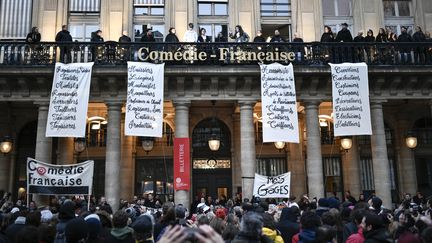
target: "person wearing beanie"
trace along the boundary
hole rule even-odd
[[[142,215],[136,219],[131,225],[135,232],[135,239],[137,243],[152,243],[154,242],[153,237],[153,225],[152,220],[149,215]]]
[[[99,216],[96,214],[91,214],[84,218],[89,232],[89,235],[87,243],[95,243],[102,242],[102,239],[99,237],[102,230],[102,224],[101,224]]]
[[[321,217],[321,215],[329,210],[329,206],[330,204],[328,199],[326,198],[320,198],[318,201],[318,206],[316,212],[317,215]]]
[[[87,240],[89,234],[87,225],[84,219],[79,217],[69,220],[65,227],[65,234],[66,242],[69,243],[77,243],[82,242]]]
[[[128,221],[129,218],[127,213],[126,212],[122,210],[118,210],[113,216],[113,221],[112,219],[113,226],[108,237],[105,242],[110,243],[135,243],[133,235],[134,230],[127,225]]]
[[[70,200],[66,200],[60,207],[58,217],[59,221],[57,225],[56,226],[56,234],[55,241],[62,242],[64,242],[65,238],[65,228],[68,222],[73,219],[75,218],[75,204],[74,202]]]

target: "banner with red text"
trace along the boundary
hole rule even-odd
[[[86,125],[86,121],[88,106],[91,77],[93,63],[76,63],[70,64],[56,63],[55,66],[54,76],[51,93],[49,109],[47,120],[46,133],[46,137],[85,137]]]
[[[364,63],[344,63],[342,64],[330,64],[331,68],[332,80],[333,112],[333,116],[334,136],[370,135],[372,134],[369,99],[368,72],[368,66]]]
[[[137,62],[128,62],[128,73],[127,94],[125,123],[125,135],[132,136],[155,137],[162,137],[163,112],[164,98],[164,64],[157,64]]]
[[[174,190],[190,190],[190,147],[189,138],[174,138],[174,146],[173,150],[174,156]]]
[[[82,163],[65,165],[55,165],[42,162],[31,158],[27,158],[27,193],[32,194],[57,195],[78,195],[83,194],[90,195],[92,192],[93,177],[94,169],[94,160],[88,160]]]
[[[261,72],[261,80],[262,120],[263,142],[286,142],[299,143],[299,135],[296,96],[294,73],[292,64],[285,66],[278,63],[274,63],[269,65],[260,64]]]

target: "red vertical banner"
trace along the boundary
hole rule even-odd
[[[190,190],[190,147],[189,138],[174,138],[174,160],[173,162],[174,166],[174,190]]]

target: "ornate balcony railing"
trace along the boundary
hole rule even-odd
[[[365,62],[369,65],[432,65],[432,42],[410,43],[322,43],[318,42],[304,43],[124,43],[110,42],[100,43],[78,42],[63,43],[45,42],[37,44],[28,44],[24,42],[0,42],[0,66],[27,66],[52,65],[58,62],[70,63],[89,62],[94,61],[96,65],[120,65],[125,64],[129,61],[144,61],[156,63],[165,63],[169,65],[237,65],[278,62],[283,63],[292,63],[296,65],[324,65],[328,63],[357,62]]]

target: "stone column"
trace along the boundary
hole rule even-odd
[[[74,162],[74,138],[70,137],[66,137],[62,138],[58,138],[58,155],[57,164],[73,164]]]
[[[319,198],[324,197],[323,167],[322,161],[321,146],[321,142],[319,126],[318,111],[319,101],[309,101],[304,103],[306,116],[307,146],[307,156],[306,165],[307,163],[308,193],[310,198],[316,197]]]
[[[372,127],[373,133],[371,137],[371,147],[373,163],[373,167],[375,190],[377,196],[381,198],[383,202],[383,206],[390,209],[392,204],[391,199],[391,192],[390,171],[385,134],[384,121],[382,106],[382,102],[371,102],[371,111]]]
[[[239,113],[234,113],[232,117],[233,119],[233,137],[232,135],[233,141],[233,161],[231,165],[232,167],[232,172],[233,194],[237,193],[237,188],[241,187],[242,186],[241,173],[241,162],[240,153],[241,149],[240,136],[241,138],[240,131],[240,117]]]
[[[400,178],[403,180],[399,183],[401,192],[406,193],[411,193],[411,195],[415,195],[417,188],[417,181],[415,161],[414,156],[414,152],[406,146],[405,137],[409,129],[407,120],[398,119],[396,139],[399,163],[398,162],[399,167]]]
[[[358,198],[359,194],[361,193],[360,170],[360,162],[359,149],[356,137],[352,137],[352,148],[344,154],[342,164],[343,162],[343,171],[344,189],[349,190],[354,198]]]
[[[295,196],[299,199],[306,191],[306,186],[305,165],[304,158],[302,148],[302,144],[286,143],[289,148],[288,159],[288,169],[291,173],[291,187],[290,196]]]
[[[184,101],[174,101],[175,111],[175,138],[189,138],[189,110],[190,102]],[[176,204],[182,204],[189,209],[190,203],[190,190],[192,190],[192,186],[189,191],[183,190],[178,190],[174,192],[174,199]],[[191,177],[190,185],[192,185],[192,179]]]
[[[111,206],[114,212],[118,209],[120,193],[121,153],[120,138],[121,140],[121,114],[122,102],[118,101],[108,101],[104,103],[106,103],[108,111],[107,139],[106,152],[105,177],[105,196],[108,202]]]
[[[135,179],[134,170],[134,163],[135,161],[133,157],[133,152],[135,148],[134,143],[134,136],[127,136],[123,135],[122,137],[121,146],[122,150],[121,157],[121,182],[120,180],[121,186],[120,195],[122,199],[128,200],[128,201],[132,199],[134,194],[134,177]],[[124,131],[124,125],[125,127],[124,120],[122,122],[122,131]]]
[[[241,147],[240,152],[241,169],[242,181],[242,194],[243,198],[247,198],[251,199],[253,195],[253,185],[255,172],[256,162],[256,158],[255,139],[254,134],[253,111],[255,101],[239,101],[240,113],[240,143]]]
[[[34,104],[38,105],[38,116],[37,133],[36,138],[35,159],[47,163],[52,163],[51,159],[52,159],[52,137],[46,137],[46,130],[48,114],[49,102],[40,102]],[[39,206],[45,202],[41,196],[33,195],[33,199],[36,203]]]

